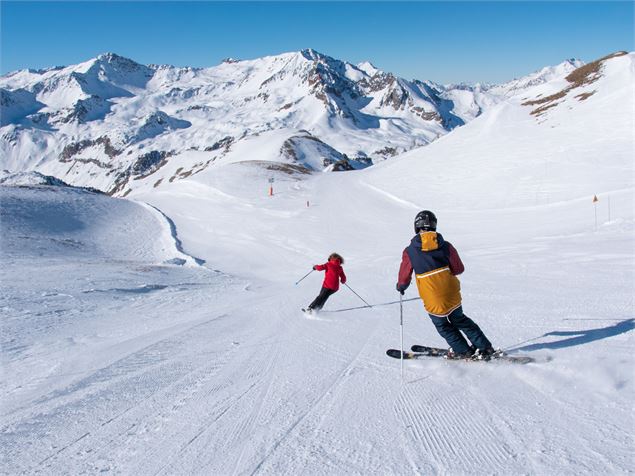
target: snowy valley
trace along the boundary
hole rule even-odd
[[[559,474],[629,474],[633,472],[635,228],[634,206],[635,53],[618,53],[587,64],[571,60],[499,86],[439,85],[429,81],[406,81],[366,63],[353,65],[310,50],[247,61],[230,60],[207,70],[144,65],[108,53],[78,66],[11,73],[0,78],[2,113],[0,175],[2,362],[2,472],[6,474]],[[497,348],[537,359],[529,365],[451,362],[439,358],[406,362],[403,380],[399,363],[384,352],[400,345],[399,294],[394,290],[401,253],[413,235],[412,219],[423,208],[436,212],[440,232],[458,249],[467,270],[460,276],[465,313],[478,322]],[[334,250],[344,256],[348,281],[317,316],[299,312],[319,291],[323,276],[316,272],[295,283]],[[443,345],[412,286],[406,293],[403,308],[405,344]]]

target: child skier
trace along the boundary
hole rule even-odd
[[[346,277],[342,267],[344,260],[338,253],[332,253],[328,258],[327,262],[321,265],[314,265],[312,269],[319,271],[326,271],[321,291],[312,303],[308,306],[307,310],[310,314],[313,310],[320,311],[329,297],[333,294],[338,291],[340,280],[343,285],[346,281]]]
[[[396,289],[403,295],[411,281],[411,275],[414,269],[417,287],[425,308],[438,332],[447,342],[450,347],[447,357],[453,359],[461,358],[488,359],[494,352],[491,343],[475,322],[463,314],[459,280],[455,277],[464,271],[464,266],[455,248],[448,242],[444,240],[441,234],[436,232],[437,218],[431,211],[424,210],[417,214],[414,223],[414,230],[416,234],[403,252]],[[461,331],[467,336],[472,345],[468,344]]]

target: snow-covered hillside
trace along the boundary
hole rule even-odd
[[[105,259],[114,260],[177,263],[181,264],[194,263],[194,259],[179,251],[170,229],[169,220],[151,207],[129,201],[113,199],[103,194],[54,183],[49,187],[50,178],[34,175],[7,177],[1,182],[13,184],[2,188],[2,250],[4,255],[18,260],[25,256],[58,256],[89,259],[99,262]],[[125,243],[119,236],[113,238],[117,230],[125,234]],[[45,185],[33,185],[37,180],[44,181]]]
[[[451,210],[514,207],[556,206],[560,203],[608,192],[629,191],[633,185],[633,132],[635,128],[633,84],[635,80],[634,53],[611,57],[580,68],[569,76],[535,86],[495,106],[466,126],[430,145],[404,154],[403,160],[381,163],[368,173],[370,184],[381,184],[401,199],[409,201],[415,209],[425,205],[436,208],[441,200]],[[413,160],[421,164],[421,175],[415,176],[412,169]],[[416,178],[421,180],[421,189],[407,187]],[[471,196],[467,196],[461,190],[470,190]],[[446,193],[450,190],[455,192],[450,196]]]
[[[299,165],[231,159],[194,173],[134,187],[125,200],[60,186],[15,187],[0,186],[2,283],[2,454],[5,473],[228,474],[447,474],[618,475],[634,473],[633,450],[635,235],[633,167],[634,55],[630,53],[594,62],[565,75],[533,83],[519,95],[511,93],[462,127],[426,146],[373,166],[345,173],[309,174]],[[438,358],[406,362],[402,381],[399,361],[388,358],[384,350],[400,346],[400,308],[395,283],[402,251],[411,239],[414,214],[425,207],[437,213],[440,232],[457,248],[467,269],[460,277],[465,312],[477,322],[496,347],[537,359],[530,365],[450,362]],[[324,277],[316,271],[294,284],[335,250],[344,256],[347,282],[318,315],[307,317],[298,310],[315,298]],[[412,286],[403,298],[404,344],[443,345]],[[275,149],[272,132],[234,144],[242,155]],[[297,157],[315,158],[304,145]]]
[[[581,64],[569,61],[496,88],[439,85],[429,81],[408,81],[364,63],[357,66],[308,50],[245,61],[227,60],[216,67],[201,69],[142,65],[113,54],[105,54],[81,64],[38,71],[28,70],[19,71],[0,77],[2,120],[0,131],[0,166],[13,172],[37,170],[79,186],[90,186],[112,194],[124,194],[142,184],[152,186],[196,174],[219,163],[230,161],[276,161],[313,170],[354,170],[430,143],[480,115],[482,111],[531,85],[562,77]]]

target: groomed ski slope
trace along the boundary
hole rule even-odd
[[[383,355],[386,348],[399,346],[398,305],[334,312],[363,304],[346,287],[332,297],[322,314],[309,320],[298,310],[318,292],[321,277],[314,273],[296,287],[293,283],[333,248],[345,255],[350,286],[373,305],[396,301],[393,283],[402,247],[410,235],[410,211],[365,185],[362,174],[331,174],[294,185],[251,213],[252,233],[235,234],[245,252],[235,263],[233,278],[206,268],[112,260],[24,257],[11,261],[10,301],[3,307],[8,344],[3,345],[7,380],[3,400],[4,472],[167,474],[412,474],[559,474],[628,473],[632,468],[632,304],[629,289],[632,285],[632,230],[621,221],[569,236],[544,234],[522,242],[473,243],[463,236],[479,226],[476,217],[445,235],[460,249],[468,270],[462,279],[466,311],[478,321],[497,346],[529,353],[539,361],[528,366],[465,365],[438,360],[406,362],[404,380],[400,381],[399,362]],[[405,303],[405,342],[442,345],[417,300]],[[231,261],[231,245],[211,235],[207,267],[215,259]],[[228,200],[204,208],[212,215],[251,203]],[[305,231],[295,243],[283,237],[290,223]],[[127,245],[126,234],[111,234],[121,246]],[[287,212],[293,200],[299,204],[295,213]],[[245,263],[253,252],[253,270]],[[330,236],[346,226],[347,234]],[[563,256],[563,240],[571,251]],[[599,248],[612,250],[595,257]]]
[[[633,96],[612,95],[614,102],[597,109],[613,115],[611,134],[578,125],[565,106],[545,119],[559,122],[568,134],[558,135],[518,106],[503,105],[428,147],[364,171],[300,176],[266,170],[253,161],[216,167],[160,190],[138,190],[130,197],[150,204],[169,216],[185,252],[200,259],[175,266],[173,250],[132,253],[140,239],[127,232],[126,215],[99,209],[93,219],[83,214],[82,240],[71,230],[56,230],[58,240],[107,241],[110,252],[72,255],[57,252],[49,230],[14,225],[16,212],[2,213],[2,230],[16,230],[8,248],[3,235],[3,344],[2,470],[7,473],[223,474],[628,474],[633,472],[633,355],[634,221],[633,212],[632,115],[615,116]],[[439,231],[458,248],[467,270],[461,277],[465,313],[474,318],[497,347],[530,355],[538,361],[530,365],[465,364],[434,359],[406,362],[402,381],[399,361],[385,357],[386,348],[399,346],[399,307],[394,286],[401,253],[411,238],[413,217],[421,208],[432,208],[439,218]],[[293,284],[333,250],[343,255],[350,288],[376,307],[369,309],[346,286],[333,296],[319,315],[309,319],[299,311],[319,292],[322,274],[312,273],[298,285]],[[405,344],[443,345],[411,287],[404,303]],[[150,209],[136,207],[158,220],[142,232],[149,244],[171,228]],[[24,246],[26,235],[50,244],[39,248]],[[269,177],[275,177],[273,197],[267,196]],[[11,206],[32,209],[21,197]]]
[[[249,447],[249,459],[242,455],[240,473],[291,474],[378,473],[401,474],[593,474],[601,470],[620,475],[632,470],[632,351],[633,223],[629,203],[632,193],[612,193],[612,207],[619,207],[623,216],[594,228],[591,198],[524,210],[511,209],[439,213],[440,229],[460,250],[468,271],[461,277],[466,312],[477,320],[496,346],[528,353],[540,362],[531,366],[463,366],[441,361],[406,362],[405,380],[400,382],[399,363],[384,356],[387,347],[399,347],[399,307],[395,304],[341,312],[329,312],[361,306],[362,302],[346,288],[334,295],[317,319],[308,319],[298,312],[318,292],[322,277],[314,273],[295,287],[293,283],[334,250],[344,254],[350,287],[372,304],[396,303],[394,284],[402,249],[410,238],[415,209],[368,185],[366,173],[324,176],[289,188],[249,215],[235,196],[206,211],[226,224],[222,231],[203,225],[199,233],[190,222],[189,236],[211,236],[210,242],[228,241],[232,253],[213,253],[209,257],[246,275],[259,276],[253,282],[274,281],[260,289],[268,301],[250,310],[249,325],[271,324],[276,335],[262,338],[255,359],[276,359],[266,396],[259,396],[255,424],[249,425],[248,442],[238,443],[241,451]],[[417,300],[404,304],[406,346],[416,343],[443,345]],[[227,473],[226,460],[214,452],[208,470]],[[566,222],[581,207],[587,211],[586,224]],[[269,416],[272,407],[283,406],[283,415]],[[202,252],[206,244],[192,241],[192,247]],[[549,220],[530,219],[557,214]],[[243,216],[232,225],[230,216]],[[405,298],[417,296],[411,288]],[[243,309],[251,305],[241,298]],[[243,249],[240,259],[233,253]],[[205,451],[206,442],[196,452]]]

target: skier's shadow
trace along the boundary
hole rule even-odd
[[[559,349],[588,343],[625,333],[635,329],[635,319],[631,318],[617,323],[608,327],[584,330],[572,331],[555,331],[544,334],[541,338],[551,336],[571,336],[569,338],[553,342],[531,344],[514,349],[520,351],[532,351],[544,349]]]

